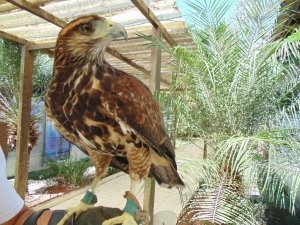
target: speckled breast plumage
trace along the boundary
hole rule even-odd
[[[131,131],[124,131],[116,120],[106,115],[105,111],[113,107],[117,107],[114,102],[104,101],[105,95],[108,87],[103,85],[109,85],[101,82],[105,75],[105,69],[99,74],[98,68],[88,67],[83,67],[82,71],[74,71],[70,73],[76,73],[79,75],[72,74],[73,79],[68,79],[70,76],[62,74],[60,79],[57,79],[50,87],[46,95],[46,108],[47,116],[52,119],[56,128],[65,138],[85,151],[97,151],[101,153],[116,156],[126,156],[126,149],[134,146],[136,148],[148,148],[148,146],[144,143]],[[66,70],[69,74],[70,70]]]

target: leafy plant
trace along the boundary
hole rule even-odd
[[[50,160],[47,165],[48,165],[50,170],[56,175],[58,180],[63,183],[66,183],[71,184],[77,186],[81,186],[86,184],[90,182],[91,178],[87,176],[83,176],[87,168],[92,166],[92,164],[90,160],[82,159],[78,161],[71,160],[67,159],[68,160],[55,161],[57,160]]]
[[[37,52],[35,58],[34,62],[33,81],[33,94],[34,98],[36,98],[40,100],[44,100],[44,96],[49,86],[51,81],[52,73],[53,58],[50,58],[48,55]]]
[[[46,173],[46,176],[52,175],[51,176],[56,178],[60,183],[64,183],[70,184],[76,186],[83,186],[90,183],[94,174],[86,174],[88,168],[93,167],[93,164],[92,164],[90,159],[88,158],[81,159],[77,161],[69,159],[65,159],[61,158],[64,160],[48,160],[47,164],[48,168],[48,173]],[[107,175],[111,175],[115,173],[119,172],[119,170],[112,167],[108,167]],[[41,174],[44,176],[44,173]]]
[[[116,173],[120,172],[120,170],[116,168],[112,167],[108,167],[107,176],[112,175]]]
[[[185,130],[191,138],[198,137],[204,140],[210,151],[210,158],[183,162],[179,167],[183,177],[188,180],[195,179],[199,184],[197,189],[187,203],[181,219],[189,214],[188,218],[193,220],[193,224],[204,222],[215,224],[259,224],[262,218],[258,218],[256,210],[258,203],[253,201],[252,197],[258,193],[270,202],[274,202],[277,206],[288,209],[291,213],[295,213],[295,203],[300,182],[299,159],[300,148],[299,131],[299,87],[300,76],[298,64],[299,60],[299,50],[293,47],[299,44],[299,40],[274,39],[273,34],[274,27],[282,25],[276,23],[276,17],[286,9],[280,7],[280,1],[266,0],[239,1],[237,13],[231,20],[229,24],[224,18],[229,7],[228,1],[190,2],[191,16],[194,26],[190,28],[191,35],[198,49],[194,51],[178,46],[171,48],[148,36],[140,35],[151,41],[151,46],[160,46],[173,56],[171,62],[179,75],[173,82],[171,90],[171,95],[178,111],[178,127]],[[288,52],[289,58],[281,55]]]
[[[48,179],[54,177],[55,177],[55,175],[54,171],[48,168],[47,169],[43,169],[38,171],[32,171],[28,173],[28,180],[43,180]]]

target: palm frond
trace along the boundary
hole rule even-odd
[[[186,158],[182,159],[178,162],[179,168],[179,172],[183,178],[185,183],[193,183],[190,181],[194,181],[197,180],[198,182],[203,181],[205,181],[205,183],[210,184],[214,182],[214,180],[219,179],[219,173],[218,166],[212,161],[208,159],[206,160],[201,160],[200,157],[198,159],[194,157],[192,158]]]
[[[233,2],[221,0],[223,1],[189,1],[186,3],[190,6],[189,19],[194,23],[194,27],[200,30],[212,30],[218,27],[219,25],[224,19],[226,13],[229,9],[232,3]]]
[[[259,177],[261,182],[260,184],[263,188],[262,187],[261,193],[271,202],[273,202],[282,208],[288,209],[291,213],[295,213],[296,201],[300,196],[297,196],[298,189],[300,185],[300,162],[299,153],[292,152],[285,148],[280,149],[282,150],[273,151],[270,155],[270,159],[268,163],[264,163],[260,165]]]
[[[277,52],[277,56],[281,61],[286,62],[293,63],[294,61],[298,61],[295,59],[299,59],[300,55],[299,56],[300,37],[300,32],[298,29],[294,29],[296,30],[289,36],[280,42],[280,46],[278,46]]]
[[[182,224],[189,223],[197,224],[197,222],[204,221],[214,224],[254,224],[255,218],[253,214],[253,207],[251,202],[245,198],[243,196],[238,190],[239,189],[238,185],[234,184],[229,184],[224,176],[219,182],[214,184],[213,186],[209,186],[205,184],[200,185],[198,190],[194,194],[188,202],[186,206],[180,216],[178,220],[178,224]]]
[[[16,123],[18,115],[18,103],[12,99],[6,97],[0,93],[0,121],[5,123],[9,123],[12,122]]]
[[[219,146],[214,158],[221,163],[225,167],[227,172],[231,174],[230,180],[235,181],[237,176],[243,176],[243,182],[248,184],[244,186],[252,187],[259,186],[261,193],[266,194],[271,202],[273,201],[282,207],[294,212],[298,188],[300,187],[300,169],[299,171],[300,160],[299,156],[300,150],[300,142],[299,135],[300,131],[298,111],[299,103],[297,102],[284,110],[275,117],[273,122],[268,129],[259,132],[255,135],[249,136],[233,136],[227,139]]]

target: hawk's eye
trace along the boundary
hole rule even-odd
[[[92,23],[88,22],[88,23],[81,24],[79,28],[82,33],[87,34],[91,34],[93,31]]]

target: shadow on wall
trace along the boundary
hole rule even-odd
[[[54,127],[52,123],[52,122],[47,119],[46,118],[45,132],[44,139],[45,137],[44,150],[44,160],[51,159],[69,158],[70,154],[70,142],[69,142],[60,135]]]

